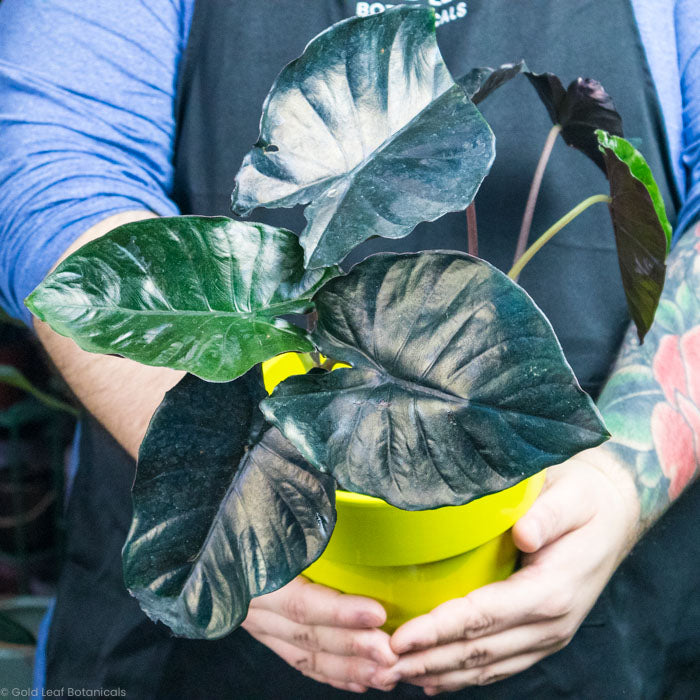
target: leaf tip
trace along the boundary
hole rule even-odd
[[[23,301],[26,308],[36,317],[41,321],[45,321],[45,315],[42,310],[39,302],[41,294],[40,293],[40,287],[38,287],[28,295]]]
[[[598,142],[598,147],[601,152],[604,153],[606,149],[614,150],[615,143],[614,138],[620,138],[618,137],[613,137],[608,131],[601,129],[596,129],[594,132],[597,138]]]
[[[636,323],[636,328],[639,344],[640,346],[644,344],[644,342],[646,335],[649,330],[647,326],[642,324]]]
[[[231,200],[230,207],[233,214],[240,217],[244,217],[251,213],[252,208],[243,204],[241,200],[239,183],[237,182],[231,196]]]

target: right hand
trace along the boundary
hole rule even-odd
[[[390,691],[396,684],[380,686],[372,683],[372,678],[381,667],[389,667],[399,660],[389,645],[389,635],[377,628],[386,622],[386,612],[378,602],[368,598],[343,594],[299,576],[279,590],[253,599],[243,627],[255,638],[274,652],[286,662],[308,677],[339,689],[362,693],[370,686]]]

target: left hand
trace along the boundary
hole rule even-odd
[[[522,568],[506,580],[482,587],[462,598],[446,602],[427,614],[407,622],[394,633],[390,646],[401,658],[392,667],[377,671],[376,681],[384,685],[400,681],[422,686],[428,695],[457,690],[469,685],[485,685],[518,673],[567,645],[594,604],[616,568],[634,543],[639,515],[639,504],[631,476],[608,459],[603,449],[599,447],[580,454],[563,464],[549,470],[546,486],[534,505],[513,528],[514,542],[523,553]]]
[[[379,668],[390,666],[399,659],[390,648],[388,634],[377,628],[386,622],[386,612],[377,601],[360,596],[348,595],[312,582],[301,575],[278,590],[253,599],[243,626],[247,632],[293,667],[312,679],[346,691],[364,693],[370,685]],[[392,684],[377,689],[392,690]]]

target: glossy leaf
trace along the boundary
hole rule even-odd
[[[42,403],[50,408],[67,412],[73,415],[77,415],[78,411],[68,404],[42,391],[33,385],[16,367],[9,365],[0,365],[0,384],[6,384],[26,392],[33,396]]]
[[[462,254],[432,252],[418,255],[376,255],[355,266],[347,276],[330,281],[315,297],[319,318],[312,340],[325,355],[350,363],[353,369],[339,369],[325,375],[291,377],[280,384],[260,406],[266,415],[312,464],[334,475],[342,488],[378,496],[403,509],[421,509],[460,504],[510,486],[548,466],[563,461],[578,451],[602,443],[607,434],[592,400],[579,387],[548,322],[524,291],[486,262]]]
[[[178,635],[195,638],[218,638],[232,631],[245,618],[251,598],[277,589],[296,576],[323,552],[335,524],[334,480],[309,466],[275,428],[266,428],[256,404],[263,394],[259,371],[253,370],[230,384],[210,384],[188,375],[168,393],[153,419],[141,447],[133,491],[134,519],[123,553],[125,583],[150,618],[164,622]]]
[[[610,209],[615,235],[622,280],[631,317],[635,323],[640,341],[644,339],[653,321],[665,280],[666,268],[665,261],[670,247],[672,230],[666,215],[663,200],[649,167],[641,154],[630,143],[619,137],[598,130],[597,136],[604,159],[610,186],[612,200]]]
[[[510,63],[504,64],[496,68],[487,67],[475,68],[457,81],[474,104],[478,104],[491,94],[496,89],[527,69],[526,63],[522,60],[516,64]]]
[[[233,211],[245,215],[257,207],[285,207],[311,203],[304,212],[308,223],[300,238],[308,268],[316,268],[338,263],[359,243],[373,236],[400,238],[409,234],[420,221],[431,221],[448,212],[464,209],[473,199],[495,156],[494,137],[489,127],[462,89],[453,82],[436,45],[434,11],[426,8],[398,7],[379,15],[342,21],[312,40],[302,56],[286,67],[274,84],[264,106],[259,141],[241,164],[232,198]]]
[[[338,270],[304,272],[299,239],[290,231],[218,217],[179,217],[144,220],[118,227],[105,236],[89,243],[61,263],[25,301],[30,310],[59,333],[72,338],[81,348],[93,352],[118,354],[148,365],[164,366],[187,371],[210,381],[227,381],[241,375],[255,364],[286,351],[310,351],[312,347],[304,331],[279,318],[282,314],[303,313],[313,308],[310,299],[316,289]]]
[[[598,145],[595,130],[600,129],[619,136],[623,135],[622,120],[615,108],[612,100],[598,80],[579,78],[570,83],[565,91],[559,78],[551,73],[536,74],[526,70],[525,74],[535,88],[543,102],[554,124],[559,124],[562,128],[562,137],[567,144],[580,150],[590,158],[605,172],[606,170]]]

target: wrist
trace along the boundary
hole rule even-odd
[[[611,510],[619,521],[620,532],[623,533],[623,548],[620,555],[620,560],[628,553],[644,532],[639,494],[633,473],[610,441],[597,447],[583,452],[576,456],[575,461],[594,471],[589,473],[589,478],[595,477],[601,487],[595,490],[603,501],[602,506]]]

